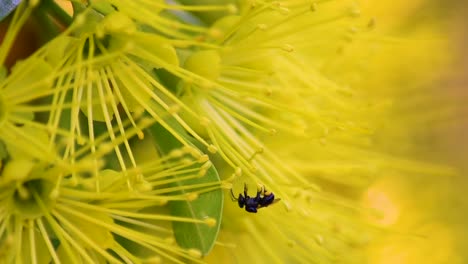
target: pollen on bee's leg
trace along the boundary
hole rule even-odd
[[[271,191],[267,191],[265,188],[263,191],[263,193],[265,196],[269,196],[273,194],[272,193]]]

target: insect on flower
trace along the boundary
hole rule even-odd
[[[231,195],[233,201],[237,201],[240,208],[243,208],[245,205],[245,211],[252,213],[256,213],[258,208],[266,207],[281,200],[279,198],[275,199],[275,197],[273,193],[266,190],[263,186],[257,193],[255,197],[250,197],[247,193],[247,186],[248,185],[244,184],[244,195],[240,194],[236,199],[233,192],[231,188]]]

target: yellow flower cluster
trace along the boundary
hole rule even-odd
[[[428,76],[426,67],[412,67],[413,63],[430,63],[435,70],[444,67],[448,57],[438,53],[428,57],[418,46],[436,50],[445,47],[445,41],[434,39],[407,40],[400,37],[390,37],[375,31],[376,21],[363,15],[355,1],[261,0],[223,1],[103,0],[82,2],[71,1],[72,12],[66,12],[53,0],[21,2],[4,22],[7,26],[0,48],[0,199],[0,263],[7,263],[220,263],[364,263],[369,243],[383,232],[380,223],[398,216],[386,214],[376,222],[371,214],[382,209],[371,202],[362,202],[362,197],[382,197],[380,192],[367,188],[382,176],[394,174],[453,175],[457,172],[449,167],[414,160],[410,157],[414,134],[405,125],[430,122],[431,114],[415,115],[399,120],[406,104],[419,103],[420,97],[400,102],[406,94],[421,93],[420,81]],[[24,58],[15,55],[22,32],[36,22],[42,30],[39,48]]]

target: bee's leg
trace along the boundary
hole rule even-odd
[[[256,203],[257,201],[257,203],[262,199],[261,196],[263,192],[263,187],[260,186],[260,189],[257,188],[257,193],[255,198],[254,199]]]
[[[233,201],[237,201],[238,200],[235,196],[232,189],[230,190],[231,196],[231,200]]]
[[[257,208],[253,207],[247,207],[244,209],[248,212],[253,213],[257,213]]]

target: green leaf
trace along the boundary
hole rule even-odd
[[[172,215],[179,217],[186,217],[198,219],[204,219],[211,218],[216,220],[216,224],[213,227],[206,224],[200,224],[180,222],[173,222],[173,230],[177,243],[183,248],[190,249],[194,248],[199,250],[203,255],[207,255],[213,247],[219,231],[222,216],[223,204],[224,199],[222,189],[216,190],[200,194],[198,198],[192,201],[173,201],[169,203]],[[164,154],[168,154],[171,150],[179,148],[183,146],[175,137],[159,124],[156,124],[149,128],[150,133],[153,139],[157,144],[160,151]],[[194,179],[177,181],[173,186],[182,186],[214,182],[219,182],[220,178],[214,166],[211,166],[204,177]],[[169,125],[188,141],[191,141],[190,137],[180,125],[173,119],[167,120],[166,118],[165,122]],[[181,191],[178,193],[185,193],[189,191]]]

